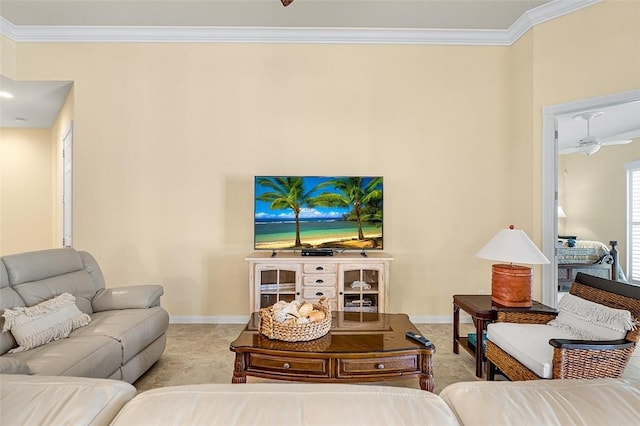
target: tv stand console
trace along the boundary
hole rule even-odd
[[[281,300],[288,301],[296,300],[316,303],[322,297],[328,297],[332,311],[365,312],[384,313],[388,311],[389,269],[392,257],[385,253],[376,251],[335,253],[331,256],[302,256],[300,252],[278,252],[276,257],[269,251],[251,253],[246,259],[249,263],[250,312],[257,312],[262,308],[270,306]]]

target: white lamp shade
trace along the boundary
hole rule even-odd
[[[517,229],[502,229],[477,253],[477,257],[487,259],[513,263],[536,264],[548,264],[550,262],[531,240],[524,231]]]

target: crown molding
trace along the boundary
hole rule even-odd
[[[510,46],[535,25],[576,11],[600,2],[603,0],[555,0],[525,12],[508,30],[460,30],[438,29],[391,29],[347,28],[281,28],[253,27],[167,27],[103,26],[61,26],[15,25],[4,18],[0,16],[0,33],[16,42],[141,42],[237,43],[340,44],[462,45]]]
[[[577,11],[604,1],[602,0],[555,0],[528,11],[519,18],[509,29],[511,44],[515,43],[522,36],[534,26],[551,20]]]
[[[400,29],[306,28],[227,27],[128,27],[84,26],[16,26],[0,17],[0,32],[16,42],[110,42],[159,43],[163,42],[178,43],[182,42],[195,43],[262,43],[305,44],[400,44],[505,45],[509,43],[507,31],[462,30]]]

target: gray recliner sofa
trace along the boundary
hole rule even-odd
[[[159,359],[165,349],[169,315],[159,304],[164,289],[159,285],[140,285],[105,289],[105,280],[97,262],[89,253],[69,248],[61,248],[3,256],[0,262],[0,316],[6,309],[24,306],[30,307],[65,293],[75,295],[75,302],[80,311],[90,315],[91,319],[89,324],[71,331],[70,336],[22,352],[8,353],[18,345],[10,331],[0,332],[0,365],[2,372],[15,372],[53,376],[71,376],[116,379],[132,383],[137,379]],[[0,317],[0,331],[4,322]]]

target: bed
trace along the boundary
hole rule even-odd
[[[618,260],[618,254],[616,249],[617,241],[610,241],[610,247],[603,243],[598,241],[579,240],[572,238],[564,238],[560,237],[558,241],[557,253],[558,273],[558,292],[568,292],[571,285],[577,273],[580,272],[608,279],[626,282],[625,277]]]

